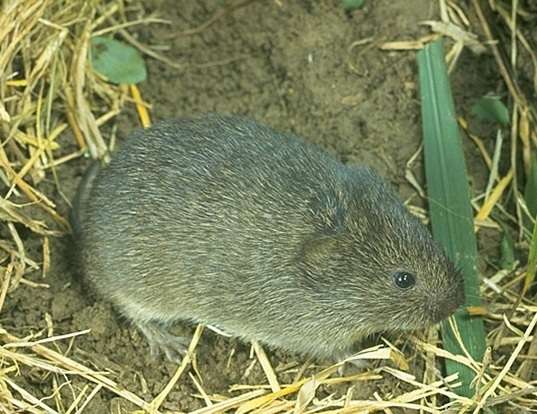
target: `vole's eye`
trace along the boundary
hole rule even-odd
[[[415,285],[416,281],[416,277],[411,273],[404,271],[399,271],[394,273],[394,280],[397,287],[403,289],[407,289],[411,288]]]

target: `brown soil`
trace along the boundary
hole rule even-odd
[[[338,1],[256,1],[220,19],[197,35],[179,36],[181,31],[198,26],[209,19],[222,3],[208,0],[197,2],[177,2],[173,0],[147,0],[137,5],[146,13],[155,12],[172,22],[172,26],[154,25],[137,29],[136,34],[142,42],[154,45],[169,45],[168,57],[185,65],[180,70],[148,58],[149,78],[141,87],[144,99],[151,103],[154,119],[210,112],[223,112],[247,115],[283,131],[291,131],[336,153],[344,162],[369,164],[391,180],[399,189],[403,198],[413,197],[412,204],[422,203],[404,178],[405,164],[421,143],[420,111],[417,87],[417,66],[414,52],[387,52],[367,45],[348,48],[355,41],[373,36],[374,42],[413,39],[426,32],[418,22],[437,17],[436,3],[428,0],[367,1],[364,9],[346,14]],[[70,355],[100,369],[110,370],[119,383],[148,400],[159,393],[177,367],[173,364],[153,359],[143,338],[105,302],[95,298],[72,274],[66,255],[71,245],[68,239],[52,241],[52,269],[44,281],[50,285],[49,289],[21,286],[8,297],[1,322],[10,332],[21,335],[46,328],[46,315],[50,314],[56,335],[91,328],[91,333],[75,340]],[[199,369],[206,392],[229,395],[228,386],[239,383],[267,383],[258,363],[246,379],[242,377],[251,362],[249,345],[206,332],[197,351]],[[474,99],[496,88],[498,80],[491,56],[476,58],[467,50],[452,76],[458,112],[465,115]],[[186,374],[167,399],[164,408],[187,412],[204,406],[203,400],[192,396],[199,392]],[[87,413],[124,412],[136,408],[102,390],[86,409]],[[70,200],[87,161],[72,162],[59,170],[62,190]],[[475,148],[467,143],[468,166],[474,181],[481,188],[487,172]],[[139,122],[132,106],[119,117],[118,140],[122,140]],[[51,395],[51,381],[26,374],[22,387],[35,390],[37,395]],[[303,362],[300,358],[271,350],[269,357],[276,368],[282,370]],[[355,393],[369,399],[376,389],[389,389],[391,384],[370,382]],[[291,370],[280,377],[282,382],[291,381],[296,371]],[[67,211],[67,205],[58,192],[57,201]],[[69,388],[63,387],[67,400],[73,397]],[[191,332],[193,327],[178,327],[185,333]],[[421,178],[421,167],[418,163],[414,169]],[[39,282],[40,275],[27,276]],[[68,344],[58,344],[64,352]]]

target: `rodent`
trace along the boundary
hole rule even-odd
[[[161,350],[172,360],[184,350],[185,338],[174,338],[166,329],[178,320],[212,325],[232,335],[322,359],[350,356],[356,342],[368,335],[379,332],[420,329],[445,319],[465,301],[461,274],[433,240],[427,228],[405,208],[388,183],[367,167],[345,165],[319,148],[295,136],[278,132],[246,118],[213,114],[195,118],[163,121],[132,133],[104,168],[90,170],[90,177],[80,187],[74,219],[76,236],[83,272],[99,293],[142,330],[150,341],[152,351]]]

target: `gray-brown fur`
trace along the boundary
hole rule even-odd
[[[462,278],[435,243],[426,228],[408,212],[387,184],[368,168],[346,166],[314,146],[243,118],[212,115],[197,119],[168,121],[134,132],[112,158],[110,165],[100,171],[90,186],[81,187],[85,204],[80,206],[78,234],[84,271],[99,292],[163,348],[174,347],[164,330],[168,324],[183,320],[213,325],[233,335],[325,359],[349,354],[355,341],[375,332],[421,328],[447,317],[463,302]],[[404,290],[394,285],[394,271],[410,271],[417,276],[415,288]]]

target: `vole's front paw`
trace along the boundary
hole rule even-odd
[[[348,375],[352,375],[363,371],[371,367],[371,363],[363,359],[353,359],[351,358],[353,354],[349,353],[343,353],[336,356],[336,362],[342,362],[348,359],[350,359],[347,361],[338,368],[338,373],[342,376]]]
[[[151,355],[157,357],[163,353],[169,361],[170,361],[179,363],[186,352],[190,341],[187,337],[176,336],[169,333],[166,327],[156,322],[137,322],[137,326],[147,339],[149,343]]]

